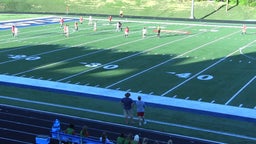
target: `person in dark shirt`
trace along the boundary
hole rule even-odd
[[[124,117],[125,115],[125,120],[126,124],[133,123],[133,109],[132,109],[134,105],[134,102],[130,97],[131,94],[130,93],[126,93],[124,98],[121,99],[121,103],[123,107]]]

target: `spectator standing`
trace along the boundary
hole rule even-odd
[[[143,121],[143,124],[146,124],[145,117],[144,119],[145,107],[146,107],[145,102],[141,100],[141,96],[138,96],[138,100],[136,101],[136,105],[137,115],[139,119],[139,126],[143,125],[142,124]]]
[[[125,93],[125,97],[121,99],[121,102],[123,106],[123,110],[125,118],[125,120],[126,124],[133,123],[133,114],[132,110],[134,103],[134,102],[130,97],[131,94],[129,93]]]

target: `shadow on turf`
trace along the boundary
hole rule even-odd
[[[109,88],[114,89],[120,88],[125,91],[130,90],[135,92],[142,90],[144,94],[153,92],[156,95],[160,95],[167,90],[176,85],[177,81],[182,81],[188,79],[179,74],[192,74],[188,77],[192,77],[194,68],[200,69],[205,68],[201,66],[208,66],[217,61],[221,60],[222,58],[213,57],[206,61],[202,55],[192,57],[188,55],[180,56],[176,55],[176,52],[181,51],[188,51],[192,48],[188,46],[180,45],[171,45],[165,48],[165,52],[156,53],[146,50],[145,52],[137,51],[134,47],[119,47],[110,49],[106,48],[97,49],[92,47],[68,47],[60,45],[38,45],[36,46],[28,46],[9,48],[8,52],[0,52],[2,58],[7,57],[11,54],[24,55],[25,53],[27,57],[23,57],[14,61],[0,65],[1,73],[14,74],[18,76],[30,77],[56,81],[60,80],[62,82],[74,83],[74,84],[95,86],[104,88],[110,86]],[[225,85],[225,80],[219,79],[211,71],[202,73],[203,75],[213,75],[213,79],[209,81],[201,81],[197,80],[198,85],[186,85],[181,89],[197,89],[200,87],[206,90],[213,95],[229,95],[230,91],[226,90]],[[252,65],[255,61],[256,55],[255,53],[249,53],[244,52],[239,55],[225,58],[235,65],[243,67],[252,67]],[[201,98],[207,91],[191,91],[190,94],[191,98],[196,100]],[[232,72],[236,70],[237,67],[234,68],[232,64],[231,67],[224,70],[222,70],[233,83],[236,83],[232,77]],[[159,65],[154,69],[149,71],[153,73],[147,77],[147,72],[139,75],[139,79],[129,77],[140,73],[146,69],[150,69],[155,65]],[[185,98],[183,92],[174,90],[174,91],[165,96],[180,95],[177,97]],[[244,69],[243,74],[247,76],[256,69]],[[40,59],[36,60],[25,60],[31,56],[40,56]],[[195,60],[198,62],[189,63],[185,62],[189,60],[194,61],[195,57],[202,60]],[[211,53],[211,49],[204,49],[205,53]],[[158,42],[158,38],[152,38],[152,41]],[[119,81],[126,78],[130,78],[129,79],[119,83]],[[210,102],[213,100],[211,97],[205,100]],[[161,35],[167,38],[174,35]],[[153,78],[152,74],[157,76],[157,78]],[[155,49],[161,49],[159,48],[156,44]],[[9,57],[8,60],[15,60]],[[48,53],[46,54],[40,55],[40,53]],[[123,39],[124,43],[127,40]],[[112,86],[113,83],[118,83]],[[214,84],[212,87],[209,85]],[[218,90],[215,89],[217,86]]]
[[[61,82],[85,85],[100,87],[104,88],[114,83],[132,76],[132,78],[110,87],[110,89],[115,89],[119,88],[120,90],[137,92],[142,90],[142,93],[149,93],[153,92],[156,96],[171,88],[177,86],[177,83],[183,82],[187,79],[181,75],[191,73],[193,75],[215,63],[223,59],[223,57],[208,59],[204,59],[204,55],[197,55],[197,60],[193,57],[186,55],[178,57],[177,52],[181,49],[188,52],[191,48],[187,45],[170,45],[164,48],[158,48],[164,49],[166,54],[156,53],[150,52],[138,54],[142,51],[137,50],[133,47],[120,47],[113,49],[93,49],[93,47],[75,47],[65,48],[61,45],[39,45],[30,49],[22,47],[7,48],[13,52],[4,52],[0,51],[1,58],[8,57],[8,54],[19,54],[36,55],[40,56],[38,53],[45,51],[55,51],[46,55],[42,55],[40,60],[30,61],[23,59],[0,65],[1,73],[5,73],[14,74],[28,70],[28,72],[17,75],[18,76],[38,78],[55,81],[83,71],[85,72],[78,76],[60,81]],[[227,87],[227,82],[233,85],[231,86],[241,88],[251,77],[255,76],[256,70],[255,65],[256,61],[250,58],[256,58],[256,52],[237,55],[225,58],[226,59],[223,63],[228,63],[224,70],[222,65],[220,69],[209,69],[201,73],[203,75],[213,75],[213,80],[199,80],[195,77],[192,81],[196,82],[192,84],[187,84],[165,96],[171,97],[175,94],[180,99],[185,99],[189,91],[190,100],[197,100],[206,95],[210,95],[202,100],[205,102],[210,102],[218,96],[224,96],[214,102],[222,104],[229,99],[232,92]],[[118,64],[118,69],[103,69],[103,65],[112,64]],[[211,48],[203,49],[205,55],[212,52]],[[230,105],[238,106],[241,102],[234,100]],[[145,72],[137,77],[135,75],[142,72],[148,68],[151,73]],[[253,104],[246,105],[245,102],[243,107],[254,108]],[[101,63],[101,66],[91,67],[94,63]],[[251,95],[250,91],[242,95]],[[152,38],[152,41],[159,41]],[[111,63],[111,61],[116,61],[115,63]],[[193,121],[194,117],[189,120]],[[152,68],[154,66],[158,67]],[[122,72],[117,72],[119,70]]]

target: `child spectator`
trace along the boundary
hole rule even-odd
[[[124,144],[125,138],[124,133],[119,133],[121,134],[117,137],[116,144]]]
[[[89,136],[88,127],[85,125],[84,125],[80,132],[80,136],[83,137],[88,137]]]
[[[147,124],[146,123],[144,116],[145,109],[146,105],[145,105],[144,101],[141,100],[141,96],[138,96],[138,101],[136,101],[137,115],[139,119],[139,125],[140,127],[143,121],[143,124]]]
[[[74,125],[73,124],[69,124],[68,128],[65,130],[66,135],[67,134],[74,135],[75,134]]]
[[[100,138],[100,142],[102,142],[102,144],[112,144],[112,143],[108,138],[106,132],[103,132]]]

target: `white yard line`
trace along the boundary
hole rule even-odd
[[[237,33],[239,32],[234,32],[234,33],[224,36],[215,40],[202,45],[198,47],[194,48],[191,50],[179,55],[175,57],[165,61],[149,68],[142,71],[138,73],[133,75],[121,80],[106,87],[107,88],[109,88],[120,83],[132,78],[142,74],[153,69],[165,64],[173,60],[183,56],[194,51],[199,49],[207,45],[209,45],[217,41],[221,40]],[[159,46],[163,46],[165,45],[161,45]],[[190,37],[185,37],[188,38]],[[168,44],[170,43],[165,43]],[[162,94],[163,95],[166,93]],[[199,34],[201,34],[200,32]],[[184,37],[183,39],[185,39]]]
[[[40,56],[46,54],[52,53],[54,52],[61,51],[75,47],[76,47],[84,45],[91,43],[93,43],[105,40],[110,39],[117,37],[119,37],[124,34],[120,34],[122,35],[116,35],[111,37],[107,37],[105,38],[92,41],[87,42],[85,43],[81,43],[73,46],[60,49],[52,50],[53,51],[48,51],[32,55],[30,56]],[[0,53],[3,52],[9,51],[13,51],[19,49],[23,49],[33,47],[34,45],[32,46],[28,46],[20,47],[15,49],[0,51]],[[52,41],[45,43],[39,43],[37,44],[44,45],[49,44],[55,42],[61,41],[65,41],[67,39],[59,39],[57,40]],[[0,62],[0,64],[6,64],[6,63],[18,61],[17,59],[13,59],[15,60],[3,61],[5,62]],[[76,36],[70,37],[70,39],[72,38],[76,39],[80,37],[82,37],[85,35],[80,35]]]
[[[238,49],[233,52],[229,54],[225,57],[219,60],[213,64],[207,67],[194,75],[187,79],[181,83],[170,89],[163,93],[162,96],[163,96],[169,93],[174,90],[183,85],[197,76],[209,69],[220,63],[226,59],[227,58],[236,53],[240,51],[240,48],[238,48]],[[251,42],[242,47],[241,48],[247,47],[252,44],[256,42],[256,40],[255,40]],[[238,33],[237,31],[236,33]]]
[[[181,38],[170,42],[159,45],[148,49],[134,54],[124,57],[123,58],[112,61],[97,67],[89,69],[90,70],[83,71],[76,74],[72,75],[69,76],[58,80],[59,81],[64,81],[64,80],[78,76],[90,71],[103,67],[107,65],[114,64],[112,63],[120,62],[120,61],[128,59],[144,53],[151,51],[155,49],[160,48],[163,46],[165,46],[173,43],[179,41],[192,37],[196,36],[202,33],[199,33],[194,35],[190,35],[187,37]],[[138,41],[145,40],[143,39],[134,40],[137,42]],[[111,86],[107,86],[106,88],[107,88]]]
[[[256,79],[256,76],[255,76],[249,81],[239,90],[224,104],[227,105],[241,93],[248,85]]]
[[[44,68],[55,65],[60,64],[60,63],[69,61],[81,58],[86,56],[91,55],[98,53],[103,52],[107,50],[111,49],[124,45],[131,43],[133,43],[144,39],[138,39],[140,40],[136,40],[124,43],[117,45],[114,46],[108,49],[104,49],[98,50],[94,52],[92,52],[82,55],[80,55],[76,57],[74,57],[60,61],[53,63],[45,65],[38,67],[25,71],[14,74],[12,75],[16,75],[15,76],[23,74],[29,72],[43,68]],[[65,49],[68,49],[74,47],[88,44],[89,43],[93,43],[101,41],[108,39],[110,39],[114,37],[117,37],[118,36],[113,36],[113,37],[108,37],[103,39],[99,39],[94,41],[92,41],[85,43],[70,47],[64,48],[61,50]],[[118,35],[119,38],[121,36],[119,35]],[[51,52],[47,52],[45,53],[49,53]],[[59,79],[58,81],[60,81]]]
[[[39,35],[40,36],[30,37],[15,38],[10,38],[14,40],[10,42],[11,41],[6,41],[3,43],[0,42],[0,44],[2,44],[14,42],[20,41],[29,40],[40,38],[46,38],[46,36],[42,35],[41,36]],[[63,30],[61,28],[60,30],[58,26],[54,27],[56,28],[52,28],[56,30],[57,31],[49,31],[52,32],[60,32],[59,34],[55,33],[57,34],[52,37],[59,37],[61,35],[63,35],[63,38],[64,36],[62,33]],[[32,47],[33,46],[24,46],[22,47],[16,48],[14,49],[0,50],[0,53],[8,51],[14,51],[18,49],[20,49]],[[64,41],[67,39],[58,39],[56,40],[51,41],[44,43],[37,43],[39,46],[39,44],[42,45],[49,44],[55,42]],[[71,39],[75,39],[79,37],[83,36],[85,35],[71,35],[73,36],[68,38]],[[82,30],[92,29],[92,27],[87,28],[89,27],[85,28],[79,29]],[[43,29],[42,31],[48,31],[48,29]],[[35,32],[38,34],[38,32],[42,32],[40,31],[42,30],[38,31]],[[32,33],[35,31],[31,31]],[[11,37],[11,33],[10,36]]]

